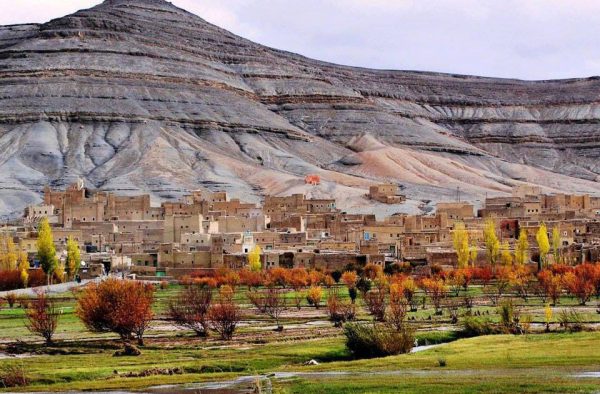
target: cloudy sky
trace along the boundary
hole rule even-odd
[[[377,68],[432,71],[528,79],[551,79],[600,75],[600,1],[591,0],[232,0],[172,0],[173,3],[235,33],[266,45],[299,53],[310,57],[344,64]],[[102,0],[0,0],[0,24],[31,22],[41,22],[98,4]]]

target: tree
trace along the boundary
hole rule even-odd
[[[368,312],[373,316],[376,321],[385,321],[386,301],[386,295],[383,291],[379,290],[371,290],[365,294],[364,299]]]
[[[348,288],[352,288],[356,286],[356,281],[357,283],[358,276],[355,271],[345,271],[342,275],[341,280]]]
[[[552,272],[551,270],[544,270],[539,272],[537,276],[542,291],[545,297],[552,299],[552,305],[556,305],[559,298],[562,292],[563,282],[561,276]]]
[[[279,331],[283,330],[283,326],[280,325],[280,317],[283,312],[286,308],[285,294],[280,290],[272,288],[268,288],[266,292],[264,299],[264,306],[265,314],[274,319],[278,330]]]
[[[404,294],[404,290],[401,285],[397,283],[393,283],[390,287],[389,307],[386,316],[388,323],[398,331],[401,331],[404,327],[409,308],[409,303]]]
[[[307,301],[309,305],[314,306],[318,309],[321,301],[322,295],[322,291],[321,287],[317,286],[310,286],[312,287],[308,290],[307,297]]]
[[[588,262],[575,267],[574,271],[566,273],[563,278],[563,282],[569,293],[578,299],[581,305],[584,305],[588,302],[595,291],[595,271],[596,267]]]
[[[18,269],[20,273],[22,284],[23,282],[23,287],[28,287],[29,279],[29,269],[30,267],[26,252],[19,252],[18,255],[19,256],[18,261]]]
[[[519,233],[519,237],[517,241],[515,252],[515,261],[517,265],[525,265],[529,260],[529,245],[527,236],[527,232],[522,228]]]
[[[457,255],[458,263],[458,268],[467,268],[469,264],[470,255],[469,238],[468,232],[463,222],[457,222],[454,227],[452,234],[453,244],[455,251]]]
[[[490,265],[491,265],[493,270],[495,270],[496,263],[500,253],[500,243],[496,234],[496,224],[493,218],[489,218],[485,221],[484,228],[484,240],[486,251]]]
[[[349,321],[354,319],[356,314],[356,309],[354,304],[347,302],[342,301],[339,296],[338,288],[333,288],[330,292],[327,301],[327,305],[328,313],[330,320],[334,322],[335,327],[341,327],[345,321]]]
[[[233,292],[228,289],[222,288],[217,303],[213,304],[209,310],[208,316],[212,329],[218,332],[223,340],[229,340],[232,338],[238,323],[241,319],[241,313],[238,307],[233,300]]]
[[[212,290],[208,287],[191,285],[182,290],[174,299],[169,302],[168,312],[171,319],[178,325],[193,330],[197,336],[204,337],[208,335],[208,331],[209,325],[207,316],[212,300]]]
[[[80,250],[78,243],[71,237],[69,237],[66,244],[67,252],[67,258],[65,267],[68,279],[73,279],[77,274],[80,268],[81,263]]]
[[[261,259],[261,254],[262,252],[260,246],[256,245],[250,252],[248,255],[248,265],[250,270],[254,272],[260,272],[262,268]]]
[[[539,228],[536,234],[536,240],[538,245],[540,256],[540,264],[539,269],[543,268],[547,266],[547,256],[550,249],[550,245],[548,237],[546,224],[542,223]]]
[[[17,269],[18,255],[12,236],[2,236],[0,239],[0,270],[4,270],[6,271],[13,270]]]
[[[506,241],[501,245],[500,257],[501,265],[507,267],[512,266],[513,262],[513,257],[510,251],[510,247],[507,241]]]
[[[113,332],[119,335],[122,340],[128,340],[135,336],[139,344],[143,346],[143,335],[153,316],[152,305],[154,298],[154,286],[135,281],[127,281],[115,279],[109,279],[98,283],[92,283],[84,289],[78,298],[76,309],[76,313],[88,330],[95,332]]]
[[[560,232],[558,226],[553,227],[552,236],[552,251],[554,259],[553,263],[557,265],[560,261],[561,247],[561,239]]]
[[[48,279],[47,278],[49,284],[51,277],[55,271],[57,264],[56,252],[53,240],[52,231],[48,219],[45,217],[41,219],[38,229],[37,252],[38,259],[42,268]]]
[[[53,301],[43,292],[38,292],[36,299],[31,302],[26,312],[27,319],[26,324],[27,329],[34,334],[43,337],[47,345],[50,345],[58,324],[58,319],[59,313]]]
[[[424,278],[421,282],[421,286],[424,291],[430,298],[437,314],[439,315],[442,313],[441,304],[443,299],[446,295],[446,287],[444,281],[440,278]]]

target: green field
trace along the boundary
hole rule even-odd
[[[428,393],[490,392],[494,393],[537,392],[572,392],[591,393],[600,391],[600,378],[575,376],[580,373],[600,372],[600,332],[563,333],[556,324],[551,334],[498,335],[456,340],[458,326],[450,326],[447,316],[434,316],[431,308],[412,313],[420,344],[448,342],[418,353],[365,360],[354,360],[346,349],[341,329],[337,329],[327,322],[324,309],[316,310],[303,305],[301,312],[291,308],[282,320],[287,327],[282,334],[271,331],[273,322],[253,312],[244,297],[245,289],[238,289],[236,300],[245,307],[245,320],[232,342],[224,342],[213,336],[207,339],[196,338],[188,331],[174,329],[162,318],[169,298],[179,289],[173,286],[165,290],[158,291],[155,309],[157,317],[139,357],[112,357],[122,345],[112,334],[94,334],[87,332],[73,313],[75,302],[71,294],[61,295],[61,314],[56,344],[47,349],[25,329],[22,308],[4,308],[0,313],[0,339],[2,349],[18,340],[27,342],[21,348],[25,353],[22,358],[0,358],[0,369],[10,365],[21,366],[30,380],[30,386],[3,390],[19,391],[116,390],[140,390],[159,385],[172,384],[197,384],[256,376],[262,388],[271,387],[275,393],[390,393],[405,392]],[[177,368],[180,373],[169,375],[162,374],[142,377],[124,377],[126,373],[140,373],[155,368]],[[543,306],[530,300],[527,307],[535,322],[543,323]],[[474,310],[497,321],[495,308],[481,305]],[[592,305],[584,310],[587,321],[598,322],[598,315]],[[319,360],[319,365],[303,366],[310,359]],[[371,319],[361,307],[359,319]],[[560,305],[573,305],[573,300],[565,298]]]

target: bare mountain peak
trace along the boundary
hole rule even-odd
[[[258,200],[262,194],[314,193],[338,198],[340,208],[361,209],[368,186],[380,182],[401,182],[408,197],[417,200],[455,199],[457,186],[463,198],[480,199],[487,195],[508,193],[512,185],[524,183],[543,185],[547,191],[600,192],[600,128],[599,80],[595,78],[542,83],[429,73],[361,69],[334,65],[258,45],[215,26],[163,0],[108,0],[98,6],[42,24],[0,28],[0,214],[22,212],[23,206],[40,201],[39,192],[47,183],[58,188],[80,178],[99,188],[131,193],[148,192],[155,198],[174,198],[192,189],[228,190],[234,197]],[[304,176],[319,173],[323,184],[318,188],[305,186]],[[421,202],[415,201],[395,211],[417,208]]]

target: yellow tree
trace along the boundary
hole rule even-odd
[[[469,248],[469,259],[471,266],[473,266],[474,267],[477,260],[478,254],[478,249],[475,243],[473,243]]]
[[[18,259],[18,269],[20,272],[21,280],[23,284],[24,288],[28,286],[29,274],[29,269],[30,267],[27,254],[26,252],[20,251],[18,254],[19,258]]]
[[[47,276],[48,282],[49,284],[51,277],[56,270],[57,264],[56,252],[53,240],[52,231],[48,219],[44,217],[40,222],[38,227],[37,254],[42,269]]]
[[[457,255],[458,263],[458,268],[467,268],[469,264],[470,255],[469,238],[468,232],[463,222],[456,222],[452,233],[453,243],[454,248]]]
[[[540,256],[540,269],[546,266],[547,256],[550,250],[550,245],[548,237],[546,224],[542,223],[539,228],[536,234],[536,240],[538,245]]]
[[[249,269],[253,272],[260,272],[262,267],[261,261],[260,260],[261,254],[261,250],[260,246],[256,245],[250,252],[248,255],[248,259]]]
[[[16,247],[13,240],[12,236],[8,235],[4,236],[0,239],[0,269],[5,270],[15,270],[17,267],[17,263],[18,257]]]
[[[67,241],[67,256],[65,268],[66,268],[67,277],[70,279],[74,278],[78,272],[80,268],[81,263],[80,250],[78,243],[70,236]]]
[[[560,232],[557,225],[553,228],[552,235],[552,250],[555,264],[559,263],[560,259],[561,247],[561,239]]]
[[[494,270],[500,251],[500,243],[497,236],[496,231],[496,224],[493,218],[489,218],[485,221],[484,228],[484,241],[489,262]]]
[[[506,267],[512,266],[513,262],[513,257],[510,251],[510,247],[508,242],[506,241],[502,244],[500,254],[500,261],[503,266],[508,266]]]
[[[523,229],[518,232],[520,233],[517,242],[515,250],[515,260],[517,265],[523,265],[527,263],[529,259],[529,245],[527,236],[527,232]]]

